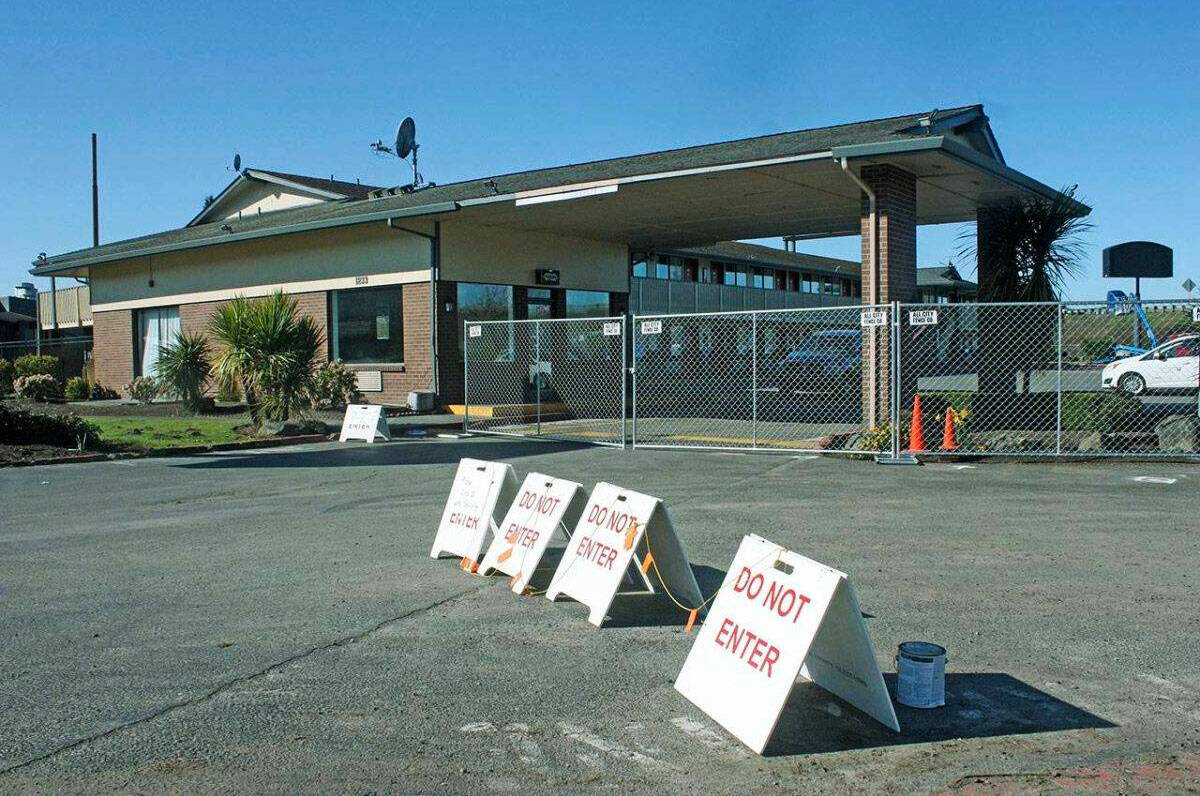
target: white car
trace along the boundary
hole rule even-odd
[[[1154,390],[1200,389],[1200,335],[1191,335],[1166,342],[1145,353],[1120,359],[1105,366],[1102,372],[1102,386],[1107,389],[1119,389],[1129,394],[1138,395]]]

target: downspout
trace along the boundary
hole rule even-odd
[[[868,247],[869,269],[871,277],[871,294],[869,298],[871,305],[880,304],[881,291],[878,253],[877,248],[877,202],[875,193],[862,179],[849,168],[847,158],[843,156],[840,160],[840,167],[868,198]],[[871,397],[868,409],[868,421],[871,428],[877,427],[878,362],[873,361],[870,370],[870,392]],[[877,327],[871,326],[870,331],[872,360],[876,360],[878,356],[876,332]]]
[[[439,392],[439,368],[437,352],[437,284],[440,268],[440,221],[433,221],[434,231],[432,235],[405,227],[396,225],[393,218],[387,218],[386,223],[389,228],[415,235],[429,240],[431,245],[430,254],[430,350],[431,358],[430,389],[436,396]]]

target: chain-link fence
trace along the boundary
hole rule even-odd
[[[890,449],[890,390],[888,374],[890,308],[857,306],[784,310],[677,315],[636,316],[633,323],[634,399],[633,444],[637,447],[684,447],[836,452],[858,452]]]
[[[1200,456],[1200,301],[1114,301],[1101,302],[977,304],[905,304],[713,313],[632,316],[629,331],[621,318],[483,322],[466,324],[467,431],[579,440],[622,446],[629,437],[636,447],[751,449],[860,454],[1072,456]],[[625,378],[627,352],[633,375],[628,402]]]
[[[623,317],[466,322],[464,332],[464,429],[469,432],[574,440],[624,447],[626,439],[626,335]]]
[[[901,450],[920,450],[927,454],[1084,455],[1133,455],[1140,456],[1200,454],[1200,407],[1197,396],[1200,376],[1200,302],[1114,302],[900,305],[898,316],[898,445]],[[920,395],[922,441],[912,443],[913,414]]]

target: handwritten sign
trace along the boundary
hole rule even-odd
[[[390,432],[382,412],[383,407],[378,405],[347,405],[339,438],[340,443],[356,438],[372,444],[379,437],[385,440],[392,440]]]
[[[430,554],[434,559],[443,554],[451,554],[473,562],[477,561],[498,522],[512,500],[517,486],[515,474],[509,464],[464,458],[459,463]]]

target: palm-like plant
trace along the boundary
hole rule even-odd
[[[1038,198],[1021,201],[1014,200],[990,210],[986,246],[978,247],[974,229],[964,230],[959,256],[977,262],[980,302],[1056,302],[1070,280],[1081,273],[1084,248],[1081,236],[1093,227],[1080,214],[1076,196],[1077,186],[1067,186],[1051,199]]]
[[[312,318],[302,315],[295,300],[278,292],[267,298],[253,301],[239,296],[216,311],[210,323],[210,331],[222,344],[214,361],[214,371],[220,383],[235,382],[241,386],[255,420],[285,421],[305,404],[315,364],[324,339]]]
[[[166,391],[181,399],[188,411],[199,412],[204,406],[204,394],[211,375],[210,352],[209,345],[204,335],[181,333],[168,345],[160,349],[157,374],[161,384]]]

